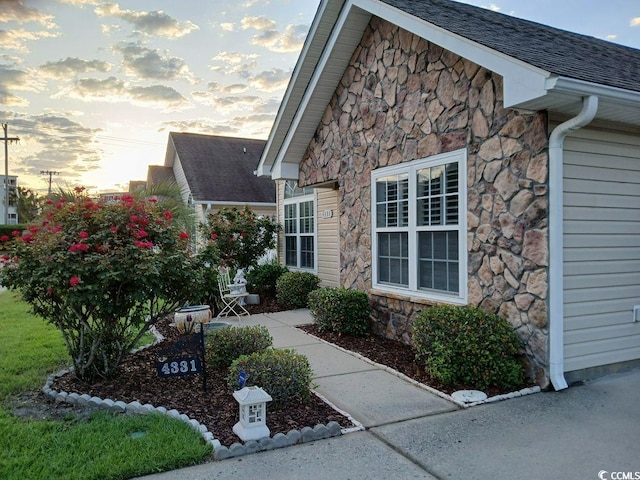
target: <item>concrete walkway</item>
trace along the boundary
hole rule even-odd
[[[312,321],[307,310],[258,315],[242,319],[242,324],[268,326],[277,348],[294,348],[308,357],[316,375],[317,391],[368,429],[333,438],[143,477],[147,480],[200,480],[216,478],[295,479],[397,479],[414,478],[437,479],[584,479],[615,478],[615,472],[640,472],[640,457],[637,452],[640,441],[640,416],[637,403],[640,390],[640,370],[611,376],[555,393],[544,393],[463,409],[386,371],[345,353],[292,327]]]

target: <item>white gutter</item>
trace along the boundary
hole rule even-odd
[[[557,126],[550,135],[549,144],[549,238],[550,245],[549,292],[550,303],[549,324],[549,356],[550,380],[555,390],[565,389],[568,385],[564,376],[564,344],[563,333],[564,329],[563,272],[563,155],[564,139],[569,132],[579,129],[591,122],[597,113],[598,105],[598,96],[591,95],[583,98],[583,107],[578,115]]]

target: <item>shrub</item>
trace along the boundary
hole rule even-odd
[[[248,291],[258,293],[264,296],[275,297],[276,295],[276,284],[281,275],[288,272],[288,268],[282,265],[276,260],[255,266],[248,272],[246,278]]]
[[[203,235],[206,244],[201,256],[208,259],[212,265],[225,265],[234,270],[241,268],[246,271],[252,266],[257,264],[260,257],[276,246],[276,234],[280,229],[280,225],[268,217],[258,216],[246,206],[241,211],[237,208],[223,208],[217,212],[208,216],[207,223],[199,226],[200,231]]]
[[[267,328],[263,326],[245,326],[237,327],[229,326],[212,332],[208,337],[207,341],[206,356],[207,364],[215,369],[228,368],[234,360],[243,355],[247,355],[266,350],[272,345],[272,338]]]
[[[366,335],[370,331],[369,315],[371,310],[366,293],[361,291],[341,288],[326,287],[310,292],[309,297],[309,307],[315,322],[319,329],[343,334],[360,335]]]
[[[125,194],[117,202],[107,203],[88,197],[82,187],[77,187],[75,193],[56,201],[48,200],[41,221],[31,225],[23,232],[18,231],[9,239],[6,235],[0,236],[0,250],[6,249],[8,253],[0,256],[0,283],[12,289],[17,289],[36,314],[57,327],[63,336],[73,363],[75,375],[86,381],[112,376],[124,356],[156,321],[187,301],[192,283],[192,259],[189,247],[189,235],[173,223],[173,214],[154,199],[139,200]]]
[[[306,356],[289,349],[269,349],[264,351],[239,357],[232,363],[227,381],[228,385],[236,391],[238,387],[238,377],[243,370],[247,375],[246,386],[260,386],[273,398],[273,406],[282,406],[292,403],[305,403],[309,401],[311,393],[311,385],[313,372]]]
[[[278,304],[285,308],[306,308],[308,305],[308,296],[310,292],[319,288],[320,279],[315,275],[309,272],[292,271],[282,274],[277,281],[276,286],[276,297]]]
[[[523,348],[522,343],[511,325],[504,319],[475,307],[437,306],[423,310],[413,324],[413,343],[417,353],[415,358],[424,362],[427,373],[440,382],[454,386],[464,386],[481,389],[491,387],[512,388],[520,386],[524,379],[524,368],[518,357]]]

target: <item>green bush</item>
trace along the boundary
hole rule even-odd
[[[279,305],[285,308],[289,308],[293,309],[300,308],[306,308],[308,305],[308,296],[310,292],[319,288],[320,279],[315,275],[309,272],[294,271],[282,274],[277,281],[276,286],[276,298]]]
[[[506,320],[475,307],[466,306],[462,307],[444,305],[429,308],[421,312],[413,326],[413,343],[418,361],[424,362],[427,373],[437,380],[448,385],[482,389],[490,387],[512,388],[520,386],[524,380],[524,367],[518,358],[524,346],[513,328]]]
[[[311,292],[308,297],[310,311],[315,323],[320,330],[329,331],[343,334],[360,335],[366,335],[370,330],[369,314],[371,310],[366,293],[356,290],[348,290],[344,288],[325,287]]]
[[[228,368],[234,360],[241,356],[263,351],[269,348],[272,344],[273,340],[268,330],[265,326],[243,326],[237,327],[229,326],[212,332],[207,338],[206,355],[207,364],[215,369]]]
[[[269,349],[264,351],[239,357],[232,363],[227,381],[228,385],[234,390],[238,390],[238,377],[243,370],[247,375],[246,386],[260,386],[273,398],[273,405],[277,407],[293,403],[305,403],[309,401],[311,394],[311,385],[313,372],[306,356],[289,349]]]
[[[275,260],[255,266],[248,272],[246,278],[248,291],[254,293],[258,293],[263,296],[274,297],[276,296],[276,284],[281,275],[288,272],[288,268],[280,264],[277,260]]]

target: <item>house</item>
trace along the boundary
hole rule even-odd
[[[15,196],[18,186],[18,177],[14,175],[6,175],[1,177],[0,184],[0,224],[15,225],[19,222],[17,207],[15,203]]]
[[[369,292],[377,333],[409,342],[414,314],[425,306],[441,303],[478,305],[509,320],[525,343],[531,374],[541,386],[562,389],[573,381],[640,364],[640,51],[449,0],[322,0],[297,63],[257,170],[279,182],[278,212],[285,225],[285,258],[308,257],[299,267],[317,272],[324,282]],[[293,222],[311,226],[308,232],[297,231]]]
[[[175,181],[180,185],[184,202],[194,206],[198,221],[205,222],[208,213],[214,213],[224,207],[248,207],[257,214],[275,217],[276,211],[276,185],[271,179],[255,177],[254,173],[266,142],[261,140],[186,133],[171,132],[169,136],[164,165],[148,167],[147,186],[167,181]]]

